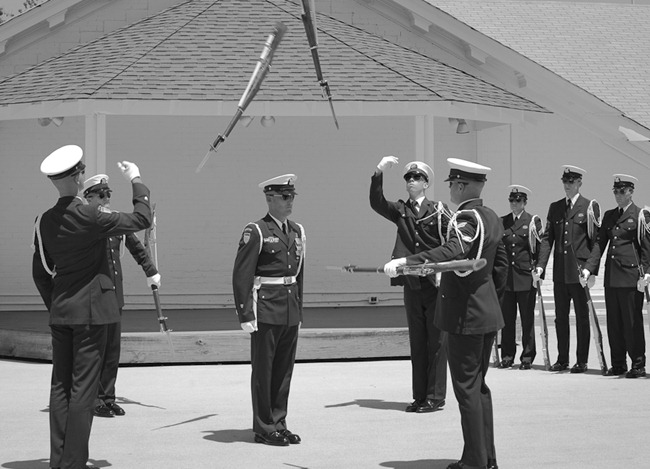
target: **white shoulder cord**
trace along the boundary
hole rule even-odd
[[[452,216],[451,213],[446,211],[442,202],[440,200],[437,204],[435,212],[417,220],[416,223],[420,224],[432,217],[437,216],[439,236],[441,241],[441,245],[445,243],[445,236],[442,230],[442,216],[444,215],[451,219]]]
[[[298,276],[300,272],[304,257],[305,257],[306,253],[306,237],[304,228],[301,224],[297,223],[296,223],[300,229],[301,234],[302,246],[303,244],[302,250],[302,254],[300,259],[298,268],[296,274],[296,276]]]
[[[602,221],[602,212],[600,213],[598,218],[596,218],[593,207],[594,207],[594,204],[598,205],[598,202],[594,199],[589,202],[587,213],[587,223],[588,221],[587,229],[587,234],[590,239],[594,239],[593,238],[594,225],[600,228]]]
[[[646,234],[650,232],[650,223],[645,222],[646,215],[650,217],[650,207],[647,206],[640,209],[639,214],[637,230],[637,237],[639,245],[641,244],[642,238],[644,238]]]
[[[529,241],[530,251],[533,255],[536,251],[537,242],[541,242],[541,236],[538,231],[536,227],[536,222],[535,224],[536,219],[541,221],[541,218],[537,215],[533,215],[530,222],[529,227]]]
[[[449,227],[447,235],[447,241],[449,241],[451,233],[451,228],[452,228],[461,242],[461,248],[464,253],[463,242],[471,243],[479,237],[479,245],[476,259],[480,259],[482,252],[484,243],[485,231],[483,222],[478,212],[474,209],[472,210],[462,210],[454,213],[449,223]],[[458,226],[457,216],[462,213],[470,213],[471,211],[477,219],[477,229],[473,238],[463,236]],[[455,274],[460,277],[465,277],[471,274],[474,271],[471,270],[463,272],[459,271],[454,271]]]
[[[54,278],[56,275],[56,266],[52,271],[48,266],[45,258],[43,245],[42,243],[42,239],[40,231],[40,225],[42,214],[37,217],[34,227],[34,234],[38,241],[39,248],[39,252],[42,264],[46,272]],[[31,248],[36,248],[33,244]]]

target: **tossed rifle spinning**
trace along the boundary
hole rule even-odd
[[[397,271],[399,275],[408,275],[424,277],[430,275],[443,272],[456,271],[476,271],[482,269],[488,262],[484,259],[480,258],[476,259],[456,260],[433,263],[427,263],[412,265],[406,265],[398,267]],[[364,267],[353,265],[349,265],[341,267],[331,267],[330,270],[339,270],[350,273],[384,273],[384,266],[374,267]]]
[[[324,78],[322,73],[318,51],[318,41],[317,39],[315,15],[313,6],[313,0],[302,0],[302,18],[309,44],[313,60],[317,78],[320,84],[323,97],[328,99],[333,119],[337,129],[339,129],[339,126],[333,106],[331,93],[328,82]]]
[[[273,56],[279,45],[279,44],[287,29],[283,23],[277,22],[274,27],[274,30],[269,34],[260,57],[247,86],[240,99],[237,110],[223,134],[219,134],[212,144],[196,170],[197,174],[203,168],[212,152],[216,152],[219,145],[228,137],[248,106],[259,90],[264,79],[270,67]]]

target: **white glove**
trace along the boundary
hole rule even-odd
[[[139,168],[133,163],[127,161],[117,162],[117,167],[121,170],[125,178],[130,182],[135,178],[141,177],[140,176]]]
[[[533,285],[539,283],[540,287],[542,283],[541,275],[543,274],[543,268],[539,267],[536,267],[531,273],[533,281]]]
[[[406,258],[397,258],[399,259],[394,259],[389,262],[385,265],[383,269],[385,274],[392,278],[398,277],[397,268],[406,264]]]
[[[440,287],[441,280],[442,274],[441,272],[436,272],[435,275],[435,280],[434,284],[436,288]]]
[[[581,273],[583,274],[579,277],[579,279],[580,283],[583,288],[587,286],[589,278],[591,275],[590,271],[586,269],[582,269]]]
[[[643,278],[640,278],[637,283],[637,290],[640,292],[645,292],[646,287],[650,281],[650,274],[646,273]]]
[[[383,172],[383,171],[392,167],[393,165],[398,164],[399,161],[397,157],[391,156],[386,156],[381,159],[381,160],[377,166],[377,169]]]
[[[155,275],[148,277],[147,278],[147,286],[150,288],[155,285],[157,287],[155,288],[160,288],[161,284],[161,275],[159,274],[155,274]]]
[[[251,333],[258,330],[257,324],[257,320],[253,320],[253,321],[246,322],[244,323],[240,323],[242,330],[246,332]]]

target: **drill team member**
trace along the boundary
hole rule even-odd
[[[473,272],[443,272],[438,295],[438,306],[443,313],[435,316],[435,325],[448,333],[448,360],[454,391],[459,404],[464,442],[464,450],[460,460],[449,465],[447,469],[478,468],[497,469],[496,452],[494,440],[492,398],[490,390],[485,381],[485,377],[490,364],[492,347],[498,330],[504,326],[499,300],[499,293],[504,289],[507,270],[507,259],[502,241],[503,229],[499,215],[484,205],[480,197],[490,168],[476,163],[450,157],[449,185],[451,202],[458,205],[458,209],[449,223],[447,242],[442,246],[403,258],[395,259],[384,265],[384,271],[391,277],[397,276],[397,267],[407,264],[418,264],[426,262],[440,262],[458,259],[473,259],[484,258],[488,263],[483,269]]]
[[[446,334],[434,325],[437,291],[435,274],[429,277],[400,276],[390,280],[392,285],[402,285],[404,289],[404,302],[409,333],[410,355],[412,367],[412,394],[413,402],[406,407],[406,412],[426,413],[440,409],[445,405],[447,375]],[[407,201],[386,201],[383,192],[383,172],[399,162],[395,156],[387,156],[382,158],[371,178],[370,195],[370,206],[379,214],[397,226],[397,236],[391,258],[400,258],[432,249],[443,244],[450,215],[445,203],[429,201],[425,195],[426,189],[433,184],[433,170],[423,162],[415,161],[406,164],[403,175],[409,197]]]
[[[536,297],[536,289],[531,275],[535,265],[542,226],[539,216],[529,214],[525,209],[531,190],[522,185],[511,185],[508,199],[511,212],[501,218],[504,230],[503,240],[508,258],[508,271],[507,280],[502,302],[502,311],[505,324],[501,336],[502,360],[500,364],[500,368],[509,368],[513,365],[516,352],[516,330],[517,308],[521,318],[522,340],[522,351],[520,357],[520,369],[525,370],[530,369],[536,354],[534,319],[534,312]]]
[[[287,219],[292,211],[293,201],[296,194],[294,184],[297,178],[294,174],[286,174],[260,183],[269,210],[265,217],[246,226],[240,239],[232,276],[234,299],[242,330],[251,333],[251,359],[252,371],[251,380],[254,438],[256,442],[277,446],[301,443],[301,438],[288,429],[286,421],[289,393],[297,346],[299,327],[302,321],[304,261],[306,238],[303,226]]]
[[[605,265],[604,283],[608,338],[610,346],[612,367],[606,373],[611,376],[626,374],[626,378],[645,377],[645,341],[643,323],[643,314],[644,288],[647,280],[650,276],[647,272],[650,267],[650,241],[645,230],[650,224],[650,214],[633,203],[632,198],[637,178],[623,174],[615,174],[613,189],[617,207],[604,213],[602,224],[590,256],[584,267],[583,276],[587,281],[592,273],[596,273],[602,257],[608,244]],[[626,352],[631,360],[631,368],[628,372]],[[636,289],[639,281],[642,288]]]
[[[534,277],[534,282],[542,278],[553,248],[553,274],[555,309],[556,315],[555,322],[558,347],[558,357],[556,363],[551,366],[550,371],[562,371],[568,369],[569,361],[570,329],[569,318],[570,304],[573,300],[576,318],[577,341],[576,352],[577,363],[571,368],[571,373],[584,373],[587,369],[590,335],[589,312],[586,293],[580,282],[580,273],[589,256],[595,240],[595,230],[600,224],[600,208],[595,200],[590,201],[579,193],[582,182],[582,178],[586,171],[576,166],[564,165],[561,178],[565,193],[565,197],[551,204],[548,211],[545,231],[543,235],[537,264]]]
[[[142,268],[147,276],[147,285],[160,287],[160,275],[145,248],[134,233],[129,233],[124,236],[112,236],[108,238],[107,249],[107,258],[111,275],[118,301],[119,311],[121,317],[124,304],[123,285],[123,278],[121,266],[121,257],[125,245],[135,260]],[[108,325],[107,342],[102,367],[97,405],[93,409],[94,415],[100,417],[109,417],[126,415],[124,409],[115,402],[116,396],[115,386],[118,372],[121,343],[121,321]],[[96,207],[103,211],[110,212],[110,200],[112,191],[108,185],[109,176],[103,174],[99,174],[87,179],[84,183],[83,195],[89,205]]]
[[[148,188],[142,183],[138,166],[125,160],[117,165],[132,185],[134,213],[109,213],[84,204],[78,194],[83,186],[83,174],[85,166],[81,161],[83,154],[82,149],[75,145],[67,145],[51,153],[41,164],[41,172],[47,175],[61,196],[55,205],[37,218],[35,226],[35,251],[32,262],[33,278],[40,294],[50,314],[50,326],[52,337],[52,373],[49,408],[50,432],[50,468],[75,469],[86,468],[89,452],[88,446],[93,416],[92,411],[97,394],[102,360],[107,338],[107,325],[119,322],[119,311],[115,287],[108,266],[106,255],[108,237],[146,229],[152,222]]]

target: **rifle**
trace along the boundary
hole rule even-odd
[[[152,223],[150,227],[145,230],[144,241],[144,245],[154,262],[157,270],[158,268],[158,264],[156,240],[156,223],[155,204],[152,205]],[[158,289],[157,285],[152,285],[151,287],[157,314],[159,324],[161,333],[165,332],[171,353],[174,354],[174,350],[170,334],[172,330],[167,327],[167,317],[163,315]]]
[[[433,263],[426,262],[422,264],[400,266],[396,269],[399,275],[408,275],[425,277],[429,275],[444,272],[460,270],[465,271],[476,271],[484,268],[487,263],[486,259],[480,258],[478,259],[470,259],[456,260]],[[354,265],[347,265],[342,267],[328,267],[328,269],[334,270],[338,270],[349,273],[384,273],[384,266],[374,267],[362,267]]]
[[[639,284],[643,282],[644,294],[646,301],[646,313],[650,320],[650,294],[647,283],[645,283],[645,274],[644,269],[640,262],[639,257],[636,250],[636,248],[633,244],[633,252],[634,252],[638,267],[638,272],[639,270],[640,277],[637,283],[637,289]]]
[[[603,347],[603,339],[601,330],[599,324],[597,315],[590,293],[588,281],[585,281],[584,289],[587,299],[587,304],[589,311],[589,317],[594,337],[594,340],[601,369],[602,374],[606,375],[608,369]],[[576,264],[579,278],[584,280],[581,269],[574,251],[574,257],[576,260]]]
[[[542,347],[542,351],[544,363],[546,371],[549,371],[551,366],[548,345],[548,332],[546,316],[545,311],[541,289],[541,278],[537,283],[536,290],[537,288],[537,297],[539,310],[540,324],[540,332]]]

